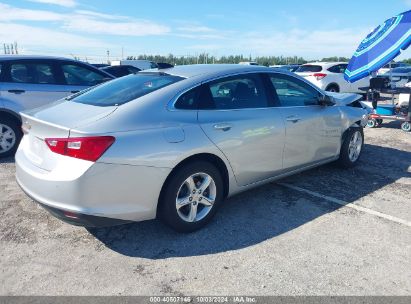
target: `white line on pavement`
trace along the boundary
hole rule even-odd
[[[277,183],[277,184],[293,190],[309,194],[309,195],[324,199],[331,202],[360,211],[366,213],[380,217],[390,221],[405,225],[411,228],[411,222],[406,220],[382,213],[368,208],[363,207],[344,201],[328,196],[317,193],[303,188],[286,183]]]

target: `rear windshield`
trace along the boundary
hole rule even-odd
[[[121,78],[115,79],[86,91],[78,95],[70,100],[74,102],[98,106],[112,106],[124,104],[130,101],[160,89],[183,79],[183,78],[162,73],[141,73],[137,74],[132,74]]]
[[[322,70],[322,66],[316,65],[303,65],[299,67],[295,72],[321,72]]]

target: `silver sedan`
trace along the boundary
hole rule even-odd
[[[54,215],[72,224],[91,226],[101,226],[160,218],[175,230],[187,232],[201,228],[210,221],[225,198],[256,186],[336,160],[342,167],[352,167],[358,162],[364,142],[363,127],[367,120],[366,112],[359,101],[360,95],[325,93],[300,77],[285,71],[256,66],[232,65],[191,65],[159,70],[150,70],[118,79],[60,101],[44,108],[22,113],[24,135],[16,155],[17,182],[26,193]]]

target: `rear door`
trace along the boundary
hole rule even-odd
[[[242,186],[262,180],[278,174],[282,169],[282,163],[285,133],[283,120],[279,109],[272,106],[266,92],[262,76],[258,74],[243,74],[224,78],[205,84],[201,100],[200,109],[198,113],[198,120],[201,127],[210,140],[225,154],[233,169],[238,184]]]
[[[9,61],[4,63],[2,77],[0,84],[1,96],[2,101],[5,107],[11,109],[17,113],[21,111],[35,108],[67,96],[67,91],[58,74],[58,69],[53,61],[29,60]]]
[[[284,169],[296,169],[324,160],[335,157],[339,151],[341,139],[341,115],[337,106],[321,106],[318,102],[318,98],[321,93],[310,85],[299,79],[290,75],[278,74],[270,74],[270,79],[272,87],[280,102],[280,110],[286,129],[286,134],[284,152]]]
[[[351,89],[351,84],[347,81],[346,81],[344,77],[344,73],[348,65],[349,64],[338,64],[328,68],[326,73],[327,73],[326,79],[328,84],[333,84],[333,83],[337,84],[339,88],[339,92],[351,92],[352,88]]]

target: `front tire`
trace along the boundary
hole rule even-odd
[[[22,133],[19,123],[15,120],[8,118],[4,118],[0,117],[0,158],[12,156],[14,155],[17,149],[23,134]]]
[[[221,174],[215,166],[205,161],[197,161],[188,164],[176,170],[168,180],[163,191],[160,199],[159,214],[160,219],[173,229],[179,232],[193,232],[203,227],[211,221],[224,197],[224,186]]]
[[[411,122],[403,122],[401,125],[401,129],[405,132],[411,132]]]
[[[359,158],[360,158],[364,143],[364,138],[363,129],[360,127],[349,128],[346,133],[341,147],[340,155],[338,161],[339,165],[344,168],[351,168],[357,165]]]

